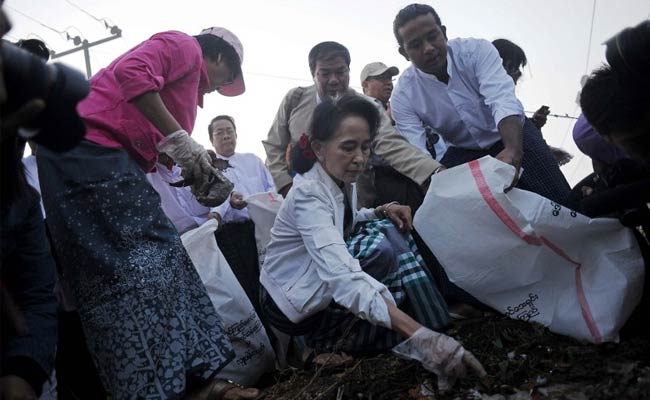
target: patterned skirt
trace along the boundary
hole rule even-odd
[[[411,235],[403,235],[389,220],[376,220],[359,224],[354,233],[347,242],[349,252],[359,261],[363,270],[385,285],[391,293],[398,307],[424,326],[434,330],[439,330],[449,325],[450,321],[446,303],[437,288],[434,280],[427,270]],[[308,345],[319,351],[344,351],[356,354],[373,353],[388,350],[405,339],[396,332],[358,318],[346,309],[333,302],[325,310],[319,313],[318,324],[305,338]]]
[[[110,148],[85,141],[68,153],[52,153],[41,146],[37,156],[41,186],[54,246],[59,257],[65,279],[77,304],[88,347],[98,368],[104,386],[113,399],[142,398],[152,399],[180,397],[185,391],[188,378],[199,381],[211,378],[234,357],[234,352],[202,283],[173,226],[161,209],[159,196],[149,184],[144,174],[123,150]]]

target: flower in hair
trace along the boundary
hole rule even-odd
[[[301,150],[302,155],[305,159],[309,160],[313,160],[315,159],[315,155],[311,148],[309,139],[305,133],[303,133],[300,138],[298,144],[298,145]]]
[[[307,149],[309,146],[309,140],[306,134],[307,133],[302,133],[302,135],[301,135],[298,143],[299,147],[303,150]]]

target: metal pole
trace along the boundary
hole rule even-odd
[[[84,40],[81,46],[82,46],[84,54],[86,67],[86,72],[88,80],[92,76],[91,69],[88,40]]]
[[[113,27],[110,32],[114,32],[114,35],[90,43],[85,39],[79,46],[59,53],[53,52],[51,58],[55,59],[74,53],[78,51],[83,51],[84,53],[86,68],[86,73],[88,78],[92,77],[91,76],[91,68],[89,50],[92,47],[121,37],[122,32],[118,27]]]

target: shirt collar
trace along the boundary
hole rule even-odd
[[[418,68],[413,64],[412,65],[416,73],[420,75],[426,79],[432,80],[440,83],[441,84],[445,84],[439,80],[434,74],[430,74],[423,71]],[[448,45],[446,59],[447,57],[447,72],[449,76],[450,81],[452,77],[452,65],[453,61],[452,56],[452,49]]]
[[[230,156],[226,156],[222,155],[215,151],[215,154],[218,156],[216,157],[222,159],[226,160],[230,160],[235,157],[237,153],[232,153],[234,154]]]
[[[344,195],[342,190],[323,168],[319,162],[315,162],[313,167],[310,170],[303,174],[303,178],[317,180],[325,184],[325,185],[331,193],[333,193],[337,201],[343,202],[343,197]],[[343,190],[344,188],[348,194],[352,194],[352,185],[348,184],[344,184]]]

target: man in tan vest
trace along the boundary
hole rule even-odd
[[[335,42],[323,42],[318,44],[310,51],[308,59],[314,85],[294,88],[287,93],[282,101],[267,137],[263,142],[267,155],[268,167],[281,194],[286,195],[292,184],[292,172],[285,155],[289,146],[295,145],[303,133],[307,133],[312,114],[317,104],[328,98],[335,99],[346,93],[357,93],[349,87],[349,76],[350,54],[344,46]],[[374,162],[389,165],[405,177],[413,181],[413,185],[421,186],[425,184],[433,173],[440,170],[439,163],[413,146],[401,135],[396,132],[382,107],[377,105],[381,111],[382,121],[376,138],[373,144]],[[371,170],[358,181],[359,205],[369,207],[382,199],[375,199]],[[358,93],[371,101],[369,97]]]

